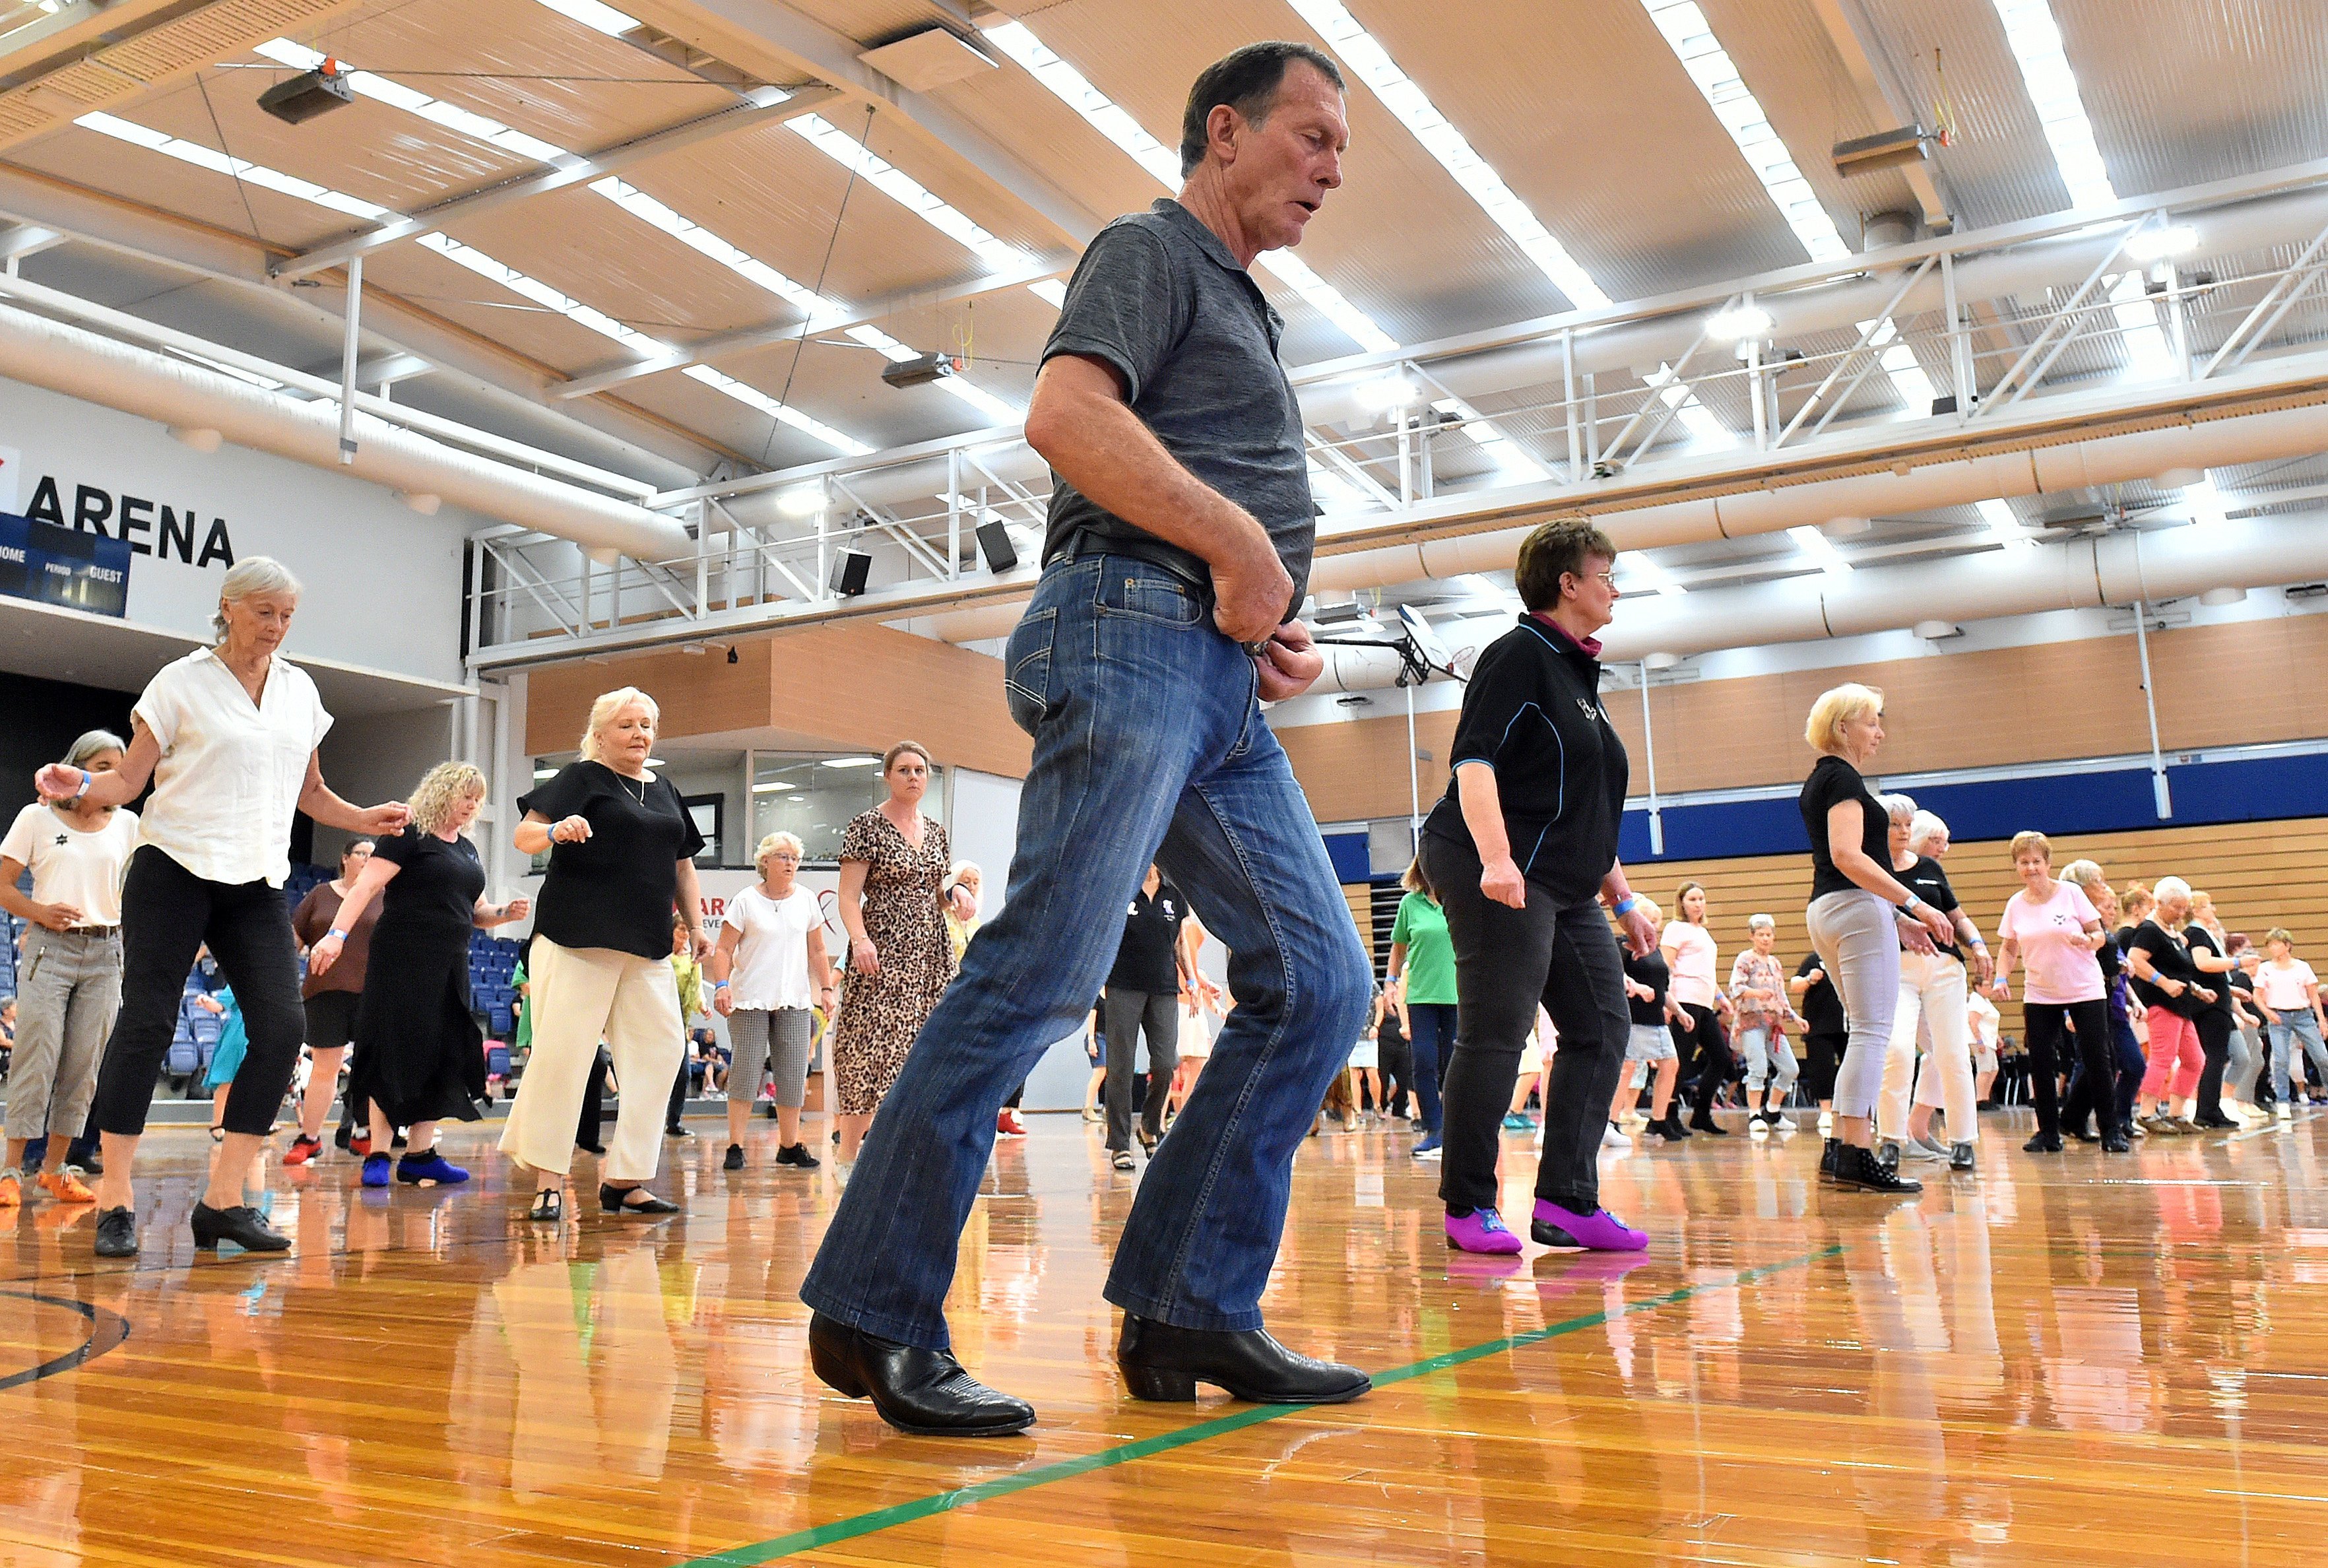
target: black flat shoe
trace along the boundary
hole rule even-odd
[[[1197,1382],[1215,1384],[1239,1400],[1265,1404],[1323,1404],[1350,1402],[1372,1390],[1371,1377],[1356,1367],[1305,1357],[1281,1346],[1265,1330],[1199,1330],[1176,1327],[1126,1313],[1117,1352],[1118,1366],[1133,1397],[1146,1401],[1192,1402]]]
[[[681,1212],[681,1207],[637,1187],[625,1188],[602,1183],[599,1195],[603,1212],[641,1215],[669,1215]]]
[[[1034,1423],[1037,1413],[1031,1404],[984,1385],[971,1377],[950,1353],[910,1346],[873,1335],[817,1312],[812,1316],[809,1336],[812,1369],[819,1379],[847,1398],[870,1398],[880,1417],[897,1431],[913,1435],[983,1437],[1017,1435]]]
[[[98,1216],[95,1241],[95,1253],[101,1257],[129,1257],[136,1255],[138,1248],[134,1211],[127,1206],[103,1210]]]
[[[539,1190],[536,1198],[528,1214],[529,1220],[554,1225],[563,1223],[563,1191],[555,1188],[545,1188]]]
[[[737,1171],[746,1169],[746,1163],[744,1152],[739,1144],[731,1143],[727,1149],[723,1162],[723,1169],[728,1171]]]
[[[2102,1139],[2102,1148],[2105,1152],[2121,1154],[2130,1152],[2132,1143],[2125,1131],[2115,1129]]]
[[[2056,1153],[2063,1151],[2064,1145],[2058,1134],[2049,1134],[2040,1131],[2022,1146],[2024,1152],[2038,1153]]]
[[[577,1142],[576,1147],[585,1152],[602,1157],[608,1151],[603,1143],[587,1143]]]
[[[249,1252],[279,1252],[290,1249],[291,1237],[273,1228],[257,1208],[244,1205],[218,1209],[199,1201],[192,1211],[190,1221],[197,1250],[215,1250],[221,1241],[232,1242]]]
[[[1841,1151],[1845,1146],[1837,1139],[1830,1137],[1825,1139],[1818,1173],[1820,1180],[1832,1184],[1838,1179]]]
[[[1727,1130],[1715,1123],[1710,1113],[1699,1113],[1692,1117],[1687,1125],[1692,1131],[1718,1136],[1729,1136]]]

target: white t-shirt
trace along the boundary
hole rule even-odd
[[[1993,1051],[1996,1048],[2001,1021],[1998,1010],[1987,998],[1974,990],[1967,996],[1968,1015],[1976,1045],[1983,1050]]]
[[[235,675],[208,649],[174,661],[155,676],[133,709],[163,749],[138,842],[155,845],[195,877],[230,886],[261,880],[280,888],[289,875],[288,846],[295,813],[311,756],[333,724],[307,673],[275,655],[258,706]]]
[[[0,859],[13,859],[27,867],[33,874],[33,899],[42,904],[65,903],[81,910],[80,925],[117,926],[120,921],[120,890],[127,859],[138,840],[138,816],[126,808],[115,809],[106,825],[94,831],[80,829],[63,814],[42,803],[23,807],[0,844]]]
[[[2255,977],[2258,996],[2265,1006],[2276,1011],[2286,1010],[2305,1011],[2310,1009],[2305,987],[2317,984],[2316,974],[2305,961],[2292,959],[2286,968],[2279,968],[2268,960],[2261,963]]]
[[[740,933],[730,982],[730,997],[737,1009],[809,1009],[813,1003],[805,936],[822,923],[817,898],[808,888],[796,883],[791,895],[773,900],[754,885],[729,899],[723,919]]]
[[[1676,1005],[1712,1008],[1715,1005],[1717,946],[1707,929],[1676,917],[1666,924],[1660,941],[1670,968],[1669,997]]]

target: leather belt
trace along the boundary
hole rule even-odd
[[[1160,540],[1150,539],[1133,539],[1103,535],[1087,529],[1078,529],[1066,544],[1046,559],[1045,566],[1111,554],[1139,559],[1167,570],[1196,590],[1208,608],[1215,600],[1209,572],[1199,567],[1192,568],[1185,553]]]
[[[117,925],[85,925],[68,927],[56,934],[89,936],[99,935],[112,935],[117,934]]]

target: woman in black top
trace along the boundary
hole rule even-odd
[[[1497,1216],[1497,1156],[1521,1054],[1540,1002],[1560,1038],[1549,1084],[1531,1230],[1535,1240],[1556,1250],[1642,1250],[1647,1238],[1600,1207],[1595,1161],[1630,1029],[1619,947],[1601,904],[1610,906],[1638,954],[1651,947],[1656,934],[1636,905],[1615,852],[1629,767],[1622,743],[1600,705],[1597,632],[1610,622],[1616,600],[1613,543],[1591,524],[1566,521],[1539,526],[1521,545],[1515,581],[1528,613],[1481,655],[1467,689],[1451,752],[1453,778],[1425,825],[1418,855],[1445,912],[1458,970],[1458,1039],[1443,1088],[1441,1190],[1450,1244],[1467,1251],[1517,1253],[1521,1244]]]
[[[439,1120],[478,1121],[476,1103],[486,1093],[483,1038],[472,1010],[467,961],[471,933],[522,918],[529,910],[525,898],[498,907],[484,901],[485,875],[474,845],[464,835],[486,794],[485,776],[471,764],[447,761],[423,776],[409,803],[413,822],[399,833],[381,837],[341,905],[332,928],[309,952],[310,974],[327,974],[342,954],[345,935],[376,897],[381,904],[353,1034],[357,1048],[348,1092],[352,1101],[368,1103],[372,1146],[364,1158],[361,1182],[371,1188],[389,1185],[394,1131],[409,1128],[407,1151],[396,1165],[395,1178],[408,1185],[450,1185],[467,1181],[470,1172],[447,1161],[435,1146]]]
[[[2220,1103],[2226,1072],[2231,1064],[2238,1023],[2234,1007],[2234,991],[2228,976],[2238,965],[2227,952],[2225,939],[2216,929],[2196,917],[2196,911],[2182,933],[2193,968],[2211,994],[2193,1018],[2204,1064],[2197,1086],[2193,1124],[2204,1130],[2235,1130],[2245,1124],[2226,1113]]]
[[[1803,1086],[1819,1105],[1822,1132],[1831,1131],[1832,1102],[1837,1069],[1847,1046],[1849,1027],[1841,999],[1816,951],[1803,958],[1788,987],[1806,1024],[1806,1060],[1802,1075]]]
[[[1920,1192],[1921,1184],[1900,1178],[1873,1153],[1873,1122],[1898,1000],[1901,944],[1923,953],[1950,935],[1949,921],[1891,874],[1888,813],[1872,793],[1860,770],[1884,741],[1881,691],[1852,682],[1831,690],[1816,700],[1807,722],[1806,741],[1823,754],[1800,792],[1799,805],[1812,855],[1814,875],[1807,919],[1814,945],[1842,994],[1850,1024],[1849,1042],[1837,1075],[1834,1102],[1835,1136],[1828,1140],[1821,1171],[1845,1185],[1885,1192]]]
[[[2182,1134],[2198,1131],[2193,1122],[2175,1112],[2173,1102],[2192,1096],[2198,1088],[2204,1059],[2195,1019],[2201,1009],[2215,999],[2212,990],[2203,983],[2176,928],[2189,913],[2190,888],[2181,878],[2161,878],[2153,889],[2154,909],[2136,928],[2124,951],[2136,996],[2147,1008],[2148,1066],[2140,1089],[2141,1098],[2156,1105],[2154,1113],[2143,1123],[2154,1133]]]
[[[534,1019],[530,1058],[500,1141],[500,1149],[540,1174],[533,1218],[553,1222],[563,1218],[563,1192],[580,1104],[602,1038],[623,1090],[611,1147],[601,1166],[600,1206],[608,1212],[671,1213],[677,1207],[643,1189],[659,1165],[664,1093],[683,1059],[685,1040],[671,958],[671,921],[675,906],[698,962],[709,953],[693,859],[704,842],[674,788],[647,770],[660,711],[645,692],[624,687],[596,699],[577,760],[517,802],[524,815],[514,834],[520,852],[551,856],[540,893],[529,978]]]
[[[2134,1112],[2146,1064],[2132,1028],[2128,1008],[2129,976],[2125,973],[2124,947],[2132,928],[2120,926],[2121,906],[2098,863],[2082,858],[2064,868],[2062,878],[2081,888],[2102,917],[2104,929],[2114,933],[2096,953],[2105,984],[2105,1003],[2109,1023],[2115,1075],[2109,1084],[2099,1084],[2079,1064],[2062,1112],[2064,1128],[2083,1141],[2098,1141],[2106,1133],[2087,1130],[2095,1112],[2099,1110],[2106,1126],[2113,1113],[2121,1133],[2130,1135]]]
[[[1670,998],[1670,967],[1661,950],[1654,947],[1645,953],[1624,953],[1625,988],[1631,1023],[1623,1067],[1610,1111],[1610,1123],[1620,1131],[1624,1114],[1637,1103],[1640,1085],[1633,1069],[1636,1062],[1651,1071],[1652,1109],[1643,1135],[1655,1134],[1667,1141],[1679,1141],[1692,1135],[1681,1123],[1674,1095],[1680,1063],[1672,1031],[1682,1012]],[[1662,911],[1647,897],[1636,895],[1637,906],[1654,930],[1660,925]]]

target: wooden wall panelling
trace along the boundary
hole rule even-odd
[[[574,750],[587,724],[591,705],[600,693],[634,685],[654,698],[661,710],[661,733],[671,737],[765,727],[772,723],[770,643],[766,639],[737,643],[738,662],[731,665],[717,653],[686,654],[673,649],[634,653],[596,663],[582,661],[531,670],[527,684],[525,746],[535,756]]]
[[[1406,817],[1411,803],[1409,773],[1405,765],[1406,721],[1403,713],[1390,717],[1290,727],[1276,731],[1319,822],[1338,822]],[[1416,748],[1431,756],[1416,765],[1424,813],[1447,787],[1447,760],[1459,714],[1452,709],[1416,714]]]

